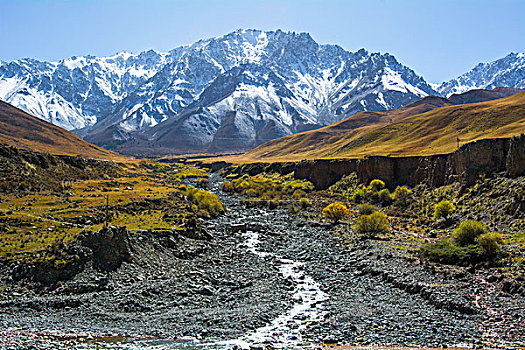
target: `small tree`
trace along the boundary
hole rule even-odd
[[[412,196],[412,191],[405,186],[397,186],[392,197],[396,205],[400,207],[405,207],[408,205],[409,201]]]
[[[458,246],[466,246],[475,244],[478,236],[482,235],[488,232],[486,225],[480,222],[471,220],[468,220],[460,223],[453,233],[453,237],[455,242]]]
[[[438,220],[442,218],[447,219],[450,214],[454,212],[456,208],[455,207],[450,201],[446,200],[443,200],[438,203],[434,205],[434,217],[437,221]]]
[[[375,212],[369,215],[363,215],[358,218],[354,226],[354,230],[358,233],[368,235],[369,237],[373,237],[380,233],[387,232],[389,228],[389,223],[387,217],[384,213],[380,212]]]
[[[335,223],[336,223],[342,219],[347,215],[347,207],[341,202],[335,202],[325,207],[322,211],[322,216],[330,220]]]

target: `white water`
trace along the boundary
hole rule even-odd
[[[310,323],[322,321],[326,313],[323,308],[322,302],[328,299],[328,295],[321,290],[318,283],[301,269],[303,263],[292,260],[280,258],[274,253],[263,252],[256,249],[259,242],[259,233],[247,231],[244,235],[247,238],[245,244],[248,250],[261,258],[277,258],[281,265],[279,270],[285,279],[290,279],[296,285],[292,297],[295,303],[291,309],[274,319],[271,323],[248,334],[238,339],[219,343],[225,345],[236,345],[244,349],[248,349],[252,346],[261,344],[270,345],[275,348],[281,348],[293,346],[299,346],[303,347],[307,345],[303,341],[301,333]]]

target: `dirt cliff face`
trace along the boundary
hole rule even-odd
[[[295,177],[309,180],[319,189],[328,188],[343,176],[355,171],[360,182],[367,183],[371,180],[376,178],[384,181],[391,186],[404,185],[414,186],[421,183],[436,187],[458,181],[467,186],[472,185],[479,176],[483,174],[488,175],[504,171],[507,176],[514,177],[525,175],[525,134],[519,137],[481,140],[466,144],[454,153],[449,154],[418,157],[370,157],[358,160],[318,160],[298,163],[295,169]]]
[[[311,181],[317,189],[326,189],[344,176],[353,172],[357,173],[358,180],[363,183],[367,183],[373,179],[380,179],[384,181],[391,187],[402,185],[414,186],[422,182],[433,187],[442,186],[457,181],[466,186],[471,186],[480,175],[488,175],[504,171],[506,176],[514,177],[525,175],[525,134],[519,137],[481,140],[469,143],[464,145],[454,153],[438,155],[417,157],[370,157],[363,159],[330,159],[311,160],[294,163],[254,163],[241,166],[238,171],[244,174],[255,175],[262,172],[276,172],[284,174],[294,171],[295,177]]]
[[[509,142],[509,148],[506,161],[506,169],[510,177],[516,177],[524,174],[525,170],[525,135],[521,135],[520,137],[511,138]]]

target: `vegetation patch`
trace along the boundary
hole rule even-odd
[[[244,201],[245,205],[250,206],[265,206],[272,209],[277,207],[286,206],[292,207],[296,206],[306,208],[312,204],[307,198],[307,194],[313,191],[314,187],[310,182],[291,178],[291,176],[283,176],[276,174],[268,174],[264,173],[253,176],[244,175],[230,181],[224,181],[222,185],[222,190],[226,192],[243,194],[246,197]]]
[[[354,227],[355,232],[362,234],[368,237],[375,237],[379,234],[383,233],[388,232],[390,226],[387,217],[384,213],[378,212],[377,211],[367,215],[362,215],[358,218]]]

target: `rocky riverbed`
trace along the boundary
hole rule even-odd
[[[219,178],[212,174],[211,187],[229,209],[225,215],[205,222],[206,237],[198,239],[177,235],[168,237],[164,231],[129,235],[131,258],[114,271],[104,272],[90,267],[69,280],[44,289],[24,280],[17,282],[9,281],[11,267],[3,265],[0,286],[0,349],[77,347],[82,348],[251,348],[278,347],[299,348],[316,347],[320,343],[437,346],[525,346],[525,299],[519,294],[508,294],[495,287],[495,283],[478,271],[429,269],[416,259],[374,240],[355,240],[350,244],[334,234],[335,227],[292,217],[285,211],[243,207],[237,197],[224,194],[219,190]]]

